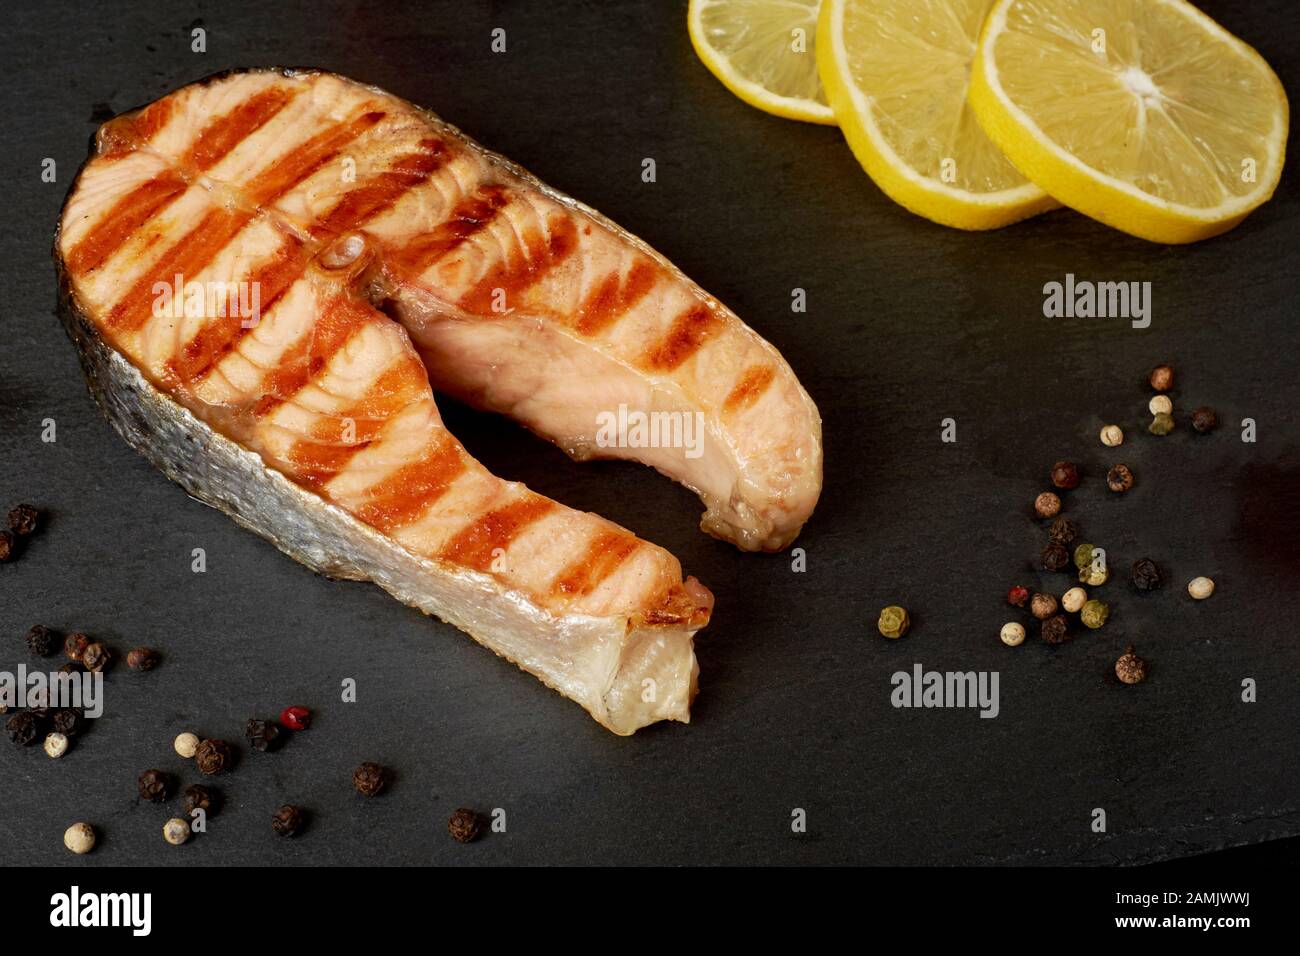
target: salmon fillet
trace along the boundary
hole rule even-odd
[[[698,674],[691,641],[710,616],[713,597],[669,553],[598,516],[571,509],[487,472],[442,425],[432,386],[513,416],[578,457],[601,454],[641,459],[698,490],[707,505],[705,528],[749,548],[784,547],[811,511],[820,486],[820,430],[815,409],[775,350],[641,243],[402,100],[329,73],[264,70],[229,74],[191,85],[104,125],[65,205],[56,242],[67,323],[95,396],[123,436],[173,479],[314,569],[336,576],[374,580],[402,600],[449,621],[579,703],[606,727],[623,735],[662,718],[686,721]],[[702,415],[703,455],[688,458],[683,447],[612,447],[600,441],[597,413],[618,407]],[[773,423],[794,406],[798,422]]]

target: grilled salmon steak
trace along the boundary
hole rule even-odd
[[[697,676],[692,637],[709,619],[713,597],[668,552],[595,515],[576,511],[487,472],[443,426],[433,395],[434,387],[515,418],[577,457],[606,456],[642,460],[694,489],[706,503],[703,528],[748,550],[785,547],[811,513],[821,486],[820,424],[814,406],[776,351],[645,244],[474,143],[440,120],[389,94],[327,73],[262,70],[228,74],[194,84],[105,124],[66,201],[56,241],[65,318],[93,393],[121,434],[166,474],[305,564],[331,576],[373,580],[401,600],[448,621],[585,707],[601,724],[622,735],[661,719],[687,720]]]

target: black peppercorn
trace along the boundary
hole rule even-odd
[[[1077,465],[1072,462],[1062,460],[1055,463],[1051,471],[1051,481],[1055,487],[1065,490],[1074,489],[1079,483],[1079,474]]]
[[[1133,563],[1132,570],[1132,577],[1135,587],[1142,591],[1151,591],[1159,589],[1162,584],[1162,575],[1155,562],[1148,558],[1143,558]]]
[[[273,816],[272,825],[275,832],[281,836],[295,836],[301,828],[304,821],[304,815],[301,807],[286,804],[280,807]]]
[[[249,719],[246,725],[245,735],[251,749],[258,752],[265,752],[277,748],[281,728],[273,721],[266,721],[258,719]]]
[[[1058,542],[1052,542],[1042,551],[1041,562],[1044,569],[1050,571],[1060,571],[1070,564],[1070,555],[1066,547]]]
[[[1215,429],[1218,424],[1217,414],[1211,407],[1201,407],[1194,412],[1191,420],[1193,429],[1198,433],[1206,433]]]
[[[15,536],[9,531],[0,530],[0,562],[8,562],[15,556],[16,552]]]
[[[1064,643],[1069,637],[1068,619],[1062,614],[1057,614],[1042,621],[1041,632],[1041,637],[1047,643],[1054,645]]]
[[[209,788],[195,783],[186,788],[183,797],[183,805],[185,816],[190,817],[196,809],[202,810],[207,814],[213,813],[214,793]]]
[[[38,511],[32,505],[20,504],[8,512],[8,524],[13,533],[20,536],[25,536],[33,533],[36,529],[38,517]]]
[[[137,785],[139,793],[142,799],[152,802],[164,802],[170,795],[171,791],[170,780],[164,772],[156,769],[145,770],[139,777]]]
[[[352,776],[353,787],[363,796],[371,797],[377,795],[385,788],[387,780],[387,774],[382,766],[373,762],[364,762],[355,769]]]
[[[57,641],[55,634],[47,627],[37,624],[29,630],[26,640],[29,651],[39,657],[49,657],[55,652]]]
[[[448,830],[453,839],[461,843],[471,843],[480,833],[480,821],[477,813],[471,809],[459,808],[451,815],[448,825]]]
[[[1070,518],[1061,516],[1055,519],[1050,526],[1048,532],[1050,540],[1068,546],[1078,537],[1079,529],[1077,523]]]
[[[23,711],[12,715],[6,723],[6,729],[12,741],[17,744],[23,746],[29,745],[37,738],[39,731],[39,726],[37,718],[31,712]]]
[[[205,739],[199,745],[195,753],[196,765],[200,772],[206,775],[218,774],[227,770],[232,758],[232,752],[228,743],[219,739]]]
[[[29,696],[29,709],[36,718],[43,718],[48,715],[49,709],[50,692],[48,687],[39,687],[32,690]]]
[[[141,646],[133,649],[127,654],[127,664],[130,669],[140,671],[149,671],[156,667],[160,659],[158,653],[151,648]]]
[[[69,737],[76,736],[81,728],[82,720],[81,714],[75,709],[68,708],[55,711],[52,715],[52,724],[54,731]]]
[[[1122,493],[1132,488],[1134,483],[1134,476],[1130,468],[1123,463],[1115,465],[1109,469],[1106,480],[1108,488],[1113,492]]]
[[[70,633],[64,639],[64,653],[71,661],[81,662],[85,651],[92,643],[87,635],[80,633]]]

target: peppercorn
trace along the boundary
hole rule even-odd
[[[311,720],[311,711],[305,707],[299,706],[287,706],[281,713],[279,722],[293,731],[301,731],[309,728]]]
[[[74,661],[68,661],[59,666],[58,672],[65,674],[80,674],[85,672],[85,668],[80,662]]]
[[[277,724],[273,721],[266,721],[258,719],[249,719],[246,725],[245,735],[251,749],[258,752],[264,752],[276,749],[280,732]]]
[[[61,758],[67,752],[69,745],[69,740],[67,736],[58,732],[51,732],[46,737],[44,741],[43,748],[46,755],[53,759]]]
[[[1051,541],[1067,546],[1071,544],[1078,535],[1079,531],[1077,523],[1069,518],[1061,516],[1055,519],[1049,528],[1048,534]]]
[[[1122,429],[1116,425],[1111,424],[1103,427],[1100,433],[1100,439],[1103,445],[1110,447],[1115,447],[1123,443],[1124,435]]]
[[[1108,605],[1096,599],[1090,599],[1083,606],[1080,612],[1080,620],[1087,627],[1091,629],[1097,629],[1103,626],[1108,618],[1109,610]]]
[[[1061,510],[1061,501],[1059,496],[1052,492],[1041,492],[1035,500],[1035,512],[1039,517],[1046,518],[1055,517]]]
[[[1030,598],[1030,593],[1029,589],[1023,586],[1013,586],[1008,592],[1007,597],[1007,601],[1010,605],[1018,607],[1025,607]]]
[[[139,777],[137,785],[139,793],[142,799],[152,802],[162,802],[169,798],[171,791],[171,782],[167,774],[160,770],[152,769],[144,771]]]
[[[1093,559],[1095,550],[1095,546],[1089,543],[1080,543],[1075,548],[1073,554],[1073,562],[1078,569],[1084,570],[1091,566]]]
[[[196,764],[200,772],[206,775],[213,775],[226,771],[232,759],[232,752],[228,743],[219,739],[205,739],[198,746],[195,753]]]
[[[1195,410],[1192,416],[1191,422],[1194,430],[1198,433],[1207,433],[1215,429],[1218,425],[1217,413],[1211,407],[1202,407]]]
[[[82,716],[76,709],[66,708],[55,711],[52,716],[51,721],[54,730],[68,737],[76,736],[81,729]]]
[[[32,690],[28,697],[28,709],[36,718],[44,718],[49,714],[50,691],[48,687],[37,687]]]
[[[1000,638],[1005,645],[1014,647],[1020,645],[1024,641],[1026,634],[1024,627],[1019,622],[1008,622],[1001,627]]]
[[[1041,557],[1042,568],[1049,571],[1059,571],[1063,569],[1069,564],[1070,556],[1065,546],[1057,542],[1053,542],[1043,549]]]
[[[1172,416],[1168,414],[1161,413],[1154,416],[1153,420],[1148,427],[1148,431],[1152,434],[1159,436],[1164,436],[1172,432],[1175,426]]]
[[[1061,613],[1043,620],[1041,628],[1041,637],[1047,643],[1055,645],[1065,642],[1069,637],[1069,627],[1067,618]]]
[[[272,827],[278,835],[291,837],[298,833],[304,823],[304,814],[300,807],[286,804],[280,807],[273,816]]]
[[[49,657],[55,652],[57,641],[55,634],[47,627],[37,624],[29,630],[26,640],[27,645],[31,653],[39,657]]]
[[[8,523],[11,530],[16,536],[28,536],[36,530],[38,519],[38,510],[32,506],[27,504],[21,504],[8,511]]]
[[[1161,394],[1152,397],[1148,405],[1149,411],[1153,416],[1161,414],[1172,415],[1173,407],[1172,400],[1166,395]]]
[[[1064,610],[1071,613],[1077,612],[1083,607],[1087,600],[1087,592],[1081,587],[1073,587],[1066,591],[1061,598],[1061,605]]]
[[[1030,608],[1033,616],[1040,621],[1046,619],[1056,613],[1058,608],[1057,599],[1052,595],[1044,593],[1036,593],[1033,597]]]
[[[80,633],[71,633],[66,636],[64,642],[64,654],[72,661],[81,662],[85,651],[91,642],[87,635]]]
[[[195,784],[187,787],[183,795],[183,808],[187,817],[192,817],[195,810],[201,810],[205,813],[211,813],[215,801],[213,791],[203,785]]]
[[[1091,565],[1080,570],[1078,577],[1079,581],[1091,587],[1097,587],[1106,583],[1109,579],[1110,573],[1108,567],[1104,566],[1093,566]]]
[[[0,562],[7,562],[13,559],[16,554],[16,545],[14,535],[8,531],[0,530]]]
[[[883,636],[892,639],[900,638],[906,634],[910,627],[910,618],[907,611],[900,606],[887,606],[881,611],[878,623],[878,629]]]
[[[37,737],[39,730],[37,718],[30,711],[21,711],[11,716],[6,723],[6,729],[12,741],[21,746],[30,745]]]
[[[171,818],[163,825],[163,833],[165,841],[172,845],[181,845],[188,841],[191,835],[191,827],[186,820],[179,818]]]
[[[111,663],[112,653],[105,644],[98,642],[93,642],[86,647],[81,658],[81,662],[86,669],[92,672],[101,672]]]
[[[1172,386],[1174,373],[1172,367],[1165,364],[1161,364],[1152,369],[1149,380],[1151,387],[1158,392],[1164,392],[1169,390]]]
[[[129,651],[127,657],[127,664],[130,669],[145,672],[152,670],[156,667],[160,659],[159,655],[153,648],[140,646]]]
[[[1106,481],[1109,489],[1114,492],[1122,493],[1132,488],[1134,483],[1134,476],[1130,468],[1124,463],[1113,465],[1108,471]]]
[[[1116,661],[1115,670],[1117,676],[1124,684],[1134,684],[1142,682],[1145,678],[1147,669],[1146,661],[1134,653],[1134,648],[1130,644],[1122,656]]]
[[[78,822],[67,828],[63,837],[65,848],[79,855],[87,853],[94,847],[96,839],[94,830],[88,823]]]
[[[195,734],[188,732],[183,732],[174,739],[173,746],[176,753],[182,757],[188,759],[194,757],[201,741]]]
[[[1055,463],[1051,471],[1051,481],[1055,487],[1065,490],[1074,489],[1079,483],[1079,474],[1077,465],[1072,462],[1062,460]]]
[[[372,797],[377,795],[384,790],[387,782],[387,773],[381,765],[373,762],[364,762],[355,769],[352,776],[353,787],[363,796]]]
[[[1197,600],[1203,600],[1209,597],[1213,594],[1215,587],[1215,582],[1207,577],[1197,577],[1188,583],[1188,591],[1191,597]]]
[[[1132,577],[1135,587],[1142,591],[1151,591],[1159,589],[1162,584],[1162,575],[1155,562],[1148,558],[1143,558],[1134,562],[1132,569]]]
[[[480,831],[480,823],[478,815],[474,810],[462,808],[454,811],[449,820],[448,827],[449,834],[459,843],[469,843],[476,839]]]

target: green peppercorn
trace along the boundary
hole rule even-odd
[[[1083,606],[1080,612],[1080,620],[1087,628],[1094,629],[1102,627],[1108,618],[1109,608],[1105,603],[1095,599],[1090,599]]]
[[[1080,571],[1084,571],[1091,566],[1095,549],[1094,545],[1087,543],[1082,543],[1076,546],[1073,555],[1073,560],[1075,565]]]
[[[1172,432],[1175,426],[1174,421],[1171,415],[1166,413],[1158,413],[1154,417],[1151,423],[1148,427],[1148,431],[1152,434],[1160,436],[1165,436]]]
[[[896,639],[905,635],[910,627],[910,618],[907,611],[900,606],[887,606],[881,611],[878,623],[878,629],[883,636],[892,639]]]

